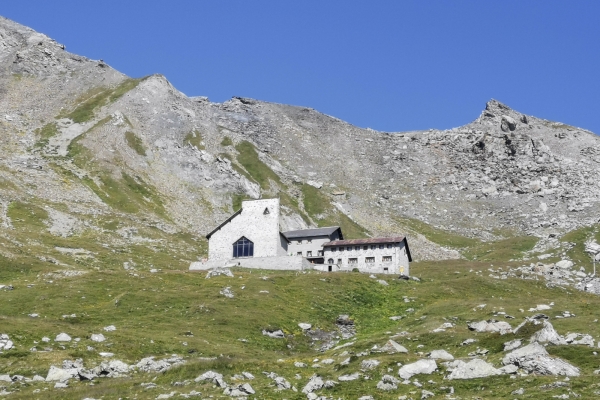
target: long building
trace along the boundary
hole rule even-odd
[[[267,269],[292,270],[315,269],[323,271],[350,271],[357,270],[361,272],[399,274],[409,275],[409,264],[412,260],[406,237],[372,238],[345,240],[341,228],[336,226],[280,232],[280,206],[279,199],[263,199],[242,202],[242,207],[214,229],[206,236],[209,243],[209,260],[191,263],[190,270],[204,270],[225,265]]]

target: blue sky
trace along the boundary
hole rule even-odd
[[[43,33],[66,45],[68,51],[104,61],[127,75],[138,77],[154,73],[164,74],[178,89],[190,96],[203,95],[218,103],[237,96],[311,107],[359,126],[388,131],[454,127],[468,123],[477,117],[489,99],[494,98],[524,113],[581,127],[600,133],[600,1],[433,1],[281,1],[277,0],[145,1],[20,0],[1,3],[0,14]]]

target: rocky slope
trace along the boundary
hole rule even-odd
[[[524,115],[492,99],[476,121],[455,129],[389,133],[359,128],[311,109],[237,97],[223,103],[212,103],[206,98],[184,96],[160,74],[133,80],[102,62],[68,53],[64,46],[37,32],[2,17],[0,24],[0,215],[1,236],[6,240],[2,255],[10,257],[24,241],[15,236],[15,204],[39,216],[41,228],[56,236],[70,237],[92,232],[108,246],[156,239],[139,231],[150,227],[160,235],[191,235],[196,241],[232,212],[241,199],[280,196],[284,207],[283,229],[341,224],[348,236],[407,233],[416,259],[460,258],[460,244],[448,247],[456,237],[490,241],[517,236],[532,236],[542,239],[537,250],[551,248],[563,233],[598,222],[599,200],[600,138],[589,131]],[[202,251],[194,246],[189,255]]]

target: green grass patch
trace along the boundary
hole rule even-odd
[[[233,141],[227,136],[226,136],[222,139],[221,144],[221,146],[231,146],[233,145]]]
[[[322,215],[331,210],[331,203],[329,199],[318,189],[310,185],[306,184],[302,184],[301,189],[303,196],[303,202],[304,208],[311,218],[315,219],[318,215]]]
[[[243,141],[236,145],[235,147],[238,152],[237,160],[257,183],[259,184],[262,189],[266,190],[270,188],[270,180],[280,184],[281,184],[280,177],[264,163],[259,158],[254,145],[247,141]]]
[[[525,252],[530,251],[534,247],[538,240],[538,238],[531,236],[523,236],[519,237],[515,237],[492,242],[482,242],[478,245],[466,249],[461,253],[469,259],[475,259],[483,261],[505,261],[522,258]]]
[[[184,139],[184,145],[188,144],[198,149],[199,150],[205,150],[205,147],[203,143],[203,138],[201,134],[198,130],[194,130],[190,132],[189,132]]]
[[[479,240],[465,237],[434,227],[431,225],[417,219],[411,218],[395,218],[400,224],[409,228],[421,234],[431,241],[442,246],[456,248],[464,248],[477,246],[481,243]]]
[[[592,272],[592,260],[589,254],[585,252],[585,242],[590,239],[594,239],[598,242],[600,242],[600,224],[579,228],[568,233],[562,236],[561,241],[574,243],[574,245],[567,253],[568,257],[578,266],[584,266],[588,272]]]
[[[100,108],[117,100],[129,91],[135,88],[145,78],[139,79],[133,79],[129,78],[122,82],[116,88],[93,88],[78,98],[75,108],[68,113],[60,116],[69,118],[77,123],[84,123],[94,118],[96,109]]]
[[[146,149],[144,145],[142,140],[136,134],[131,131],[126,131],[125,136],[126,140],[129,147],[136,151],[137,154],[142,156],[146,156]]]
[[[41,148],[45,147],[48,143],[50,138],[54,136],[58,133],[58,128],[56,122],[52,122],[45,125],[41,128],[35,131],[39,138],[34,147]]]
[[[9,204],[7,212],[7,215],[11,220],[14,227],[22,229],[47,229],[45,222],[48,218],[48,213],[42,208],[33,204],[17,201]]]
[[[365,228],[359,224],[348,217],[348,216],[337,210],[336,209],[325,218],[318,221],[318,226],[322,227],[329,226],[340,226],[342,230],[345,239],[358,239],[367,237],[371,235],[369,231]]]

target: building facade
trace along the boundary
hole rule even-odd
[[[209,259],[191,264],[190,270],[204,270],[225,265],[232,265],[241,267],[286,270],[295,270],[314,269],[324,271],[351,271],[356,269],[361,272],[369,273],[409,275],[409,264],[412,260],[406,237],[373,238],[345,240],[339,226],[280,232],[280,199],[263,199],[242,202],[242,207],[206,236],[209,244]]]
[[[323,245],[325,263],[317,268],[326,271],[351,271],[357,268],[359,272],[373,273],[383,273],[409,275],[409,264],[412,260],[406,237],[390,237],[388,238],[375,238],[332,241]]]
[[[209,244],[209,260],[228,260],[233,258],[254,257],[269,257],[284,256],[288,254],[288,240],[280,233],[279,224],[280,211],[279,199],[262,199],[264,200],[243,201],[240,209],[206,236]]]
[[[293,256],[299,256],[307,258],[311,263],[324,264],[324,253],[323,245],[332,241],[339,240],[344,240],[340,226],[338,226],[282,232],[289,242],[288,249],[288,253]]]

